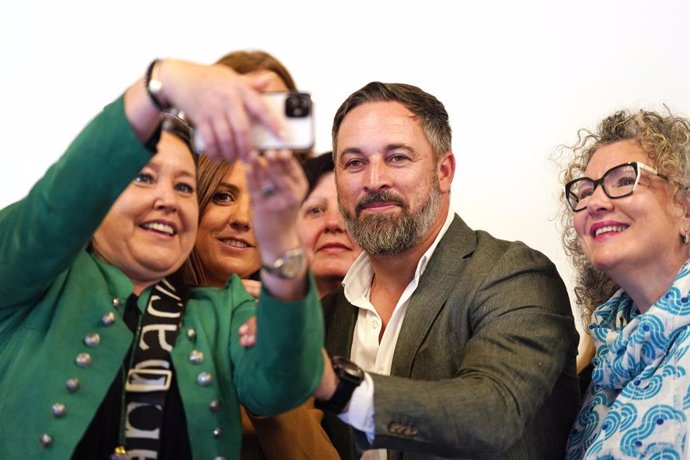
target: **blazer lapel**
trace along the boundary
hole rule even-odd
[[[461,275],[466,256],[472,253],[476,247],[477,242],[475,233],[468,227],[460,217],[456,215],[446,233],[441,240],[432,255],[416,289],[410,300],[396,345],[395,351],[391,368],[391,375],[410,377],[413,360],[424,339],[453,289],[461,280]]]
[[[358,309],[349,303],[345,298],[342,286],[334,292],[325,297],[322,302],[324,307],[324,318],[326,325],[326,348],[331,355],[339,355],[349,357],[352,344],[353,336],[357,317]]]

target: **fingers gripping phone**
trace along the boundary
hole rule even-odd
[[[314,146],[314,123],[312,102],[310,94],[302,92],[267,92],[261,94],[267,104],[279,119],[283,121],[284,138],[277,137],[268,129],[257,123],[252,124],[251,133],[252,143],[257,150],[278,149],[289,149],[299,151],[308,151]]]

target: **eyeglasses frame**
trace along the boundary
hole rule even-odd
[[[642,170],[646,171],[656,176],[666,180],[666,176],[659,174],[656,169],[642,162],[636,161],[634,162],[621,163],[608,169],[599,179],[595,180],[585,176],[574,179],[565,184],[565,197],[569,207],[574,212],[580,212],[588,208],[587,206],[577,209],[572,205],[568,197],[573,184],[583,180],[588,180],[593,183],[592,194],[596,191],[596,188],[600,185],[605,195],[611,199],[617,199],[626,197],[632,195],[635,191],[640,180]],[[636,178],[631,191],[623,195],[614,197],[610,196],[604,185],[604,179],[610,172],[624,166],[633,166],[636,174]]]

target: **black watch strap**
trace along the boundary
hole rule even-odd
[[[340,356],[333,356],[331,359],[334,370],[339,379],[339,383],[332,397],[326,401],[317,400],[315,404],[317,408],[329,413],[338,414],[342,412],[349,402],[355,389],[359,386],[364,379],[364,373],[361,368],[347,358]]]

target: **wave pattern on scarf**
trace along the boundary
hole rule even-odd
[[[686,459],[688,424],[690,417],[690,356],[687,352],[690,344],[690,267],[687,261],[677,275],[670,289],[642,315],[628,295],[621,290],[593,313],[592,322],[588,327],[597,349],[593,364],[592,382],[584,398],[582,408],[570,433],[567,455],[567,459],[619,459],[623,458],[668,459]]]

